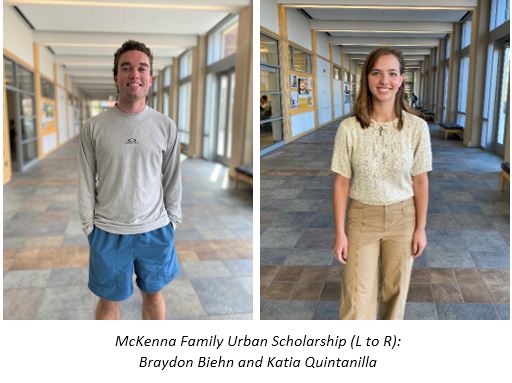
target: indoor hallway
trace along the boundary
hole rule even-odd
[[[92,319],[96,298],[87,288],[88,268],[88,244],[79,221],[77,197],[77,157],[78,139],[75,137],[24,173],[16,173],[4,189],[4,319]],[[176,230],[176,246],[181,268],[180,276],[164,288],[167,310],[167,319],[252,319],[252,191],[243,184],[236,191],[227,179],[227,168],[215,163],[202,160],[185,159],[182,163],[183,193],[183,222]],[[141,319],[141,297],[135,286],[133,296],[121,305],[122,319]]]
[[[466,148],[457,140],[444,141],[438,134],[437,125],[431,124],[433,159],[433,170],[430,174],[430,197],[427,230],[428,245],[423,255],[415,261],[406,308],[406,319],[509,319],[509,189],[500,192],[500,158],[479,148]],[[331,249],[334,231],[331,193],[333,174],[329,171],[334,137],[339,124],[338,120],[261,158],[261,319],[338,319],[341,267],[333,258]]]

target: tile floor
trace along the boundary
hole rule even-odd
[[[434,170],[430,175],[430,200],[427,231],[428,245],[424,255],[415,262],[406,308],[406,319],[509,319],[510,304],[509,283],[509,222],[510,216],[509,191],[500,192],[500,158],[481,149],[463,147],[460,141],[439,139],[436,125],[431,125]],[[338,319],[341,274],[340,267],[330,254],[333,237],[333,222],[331,210],[331,192],[333,176],[329,171],[334,136],[340,122],[335,122],[261,158],[261,264],[260,269],[261,319]]]
[[[3,319],[92,319],[96,298],[87,288],[88,268],[88,242],[81,230],[77,202],[77,139],[75,138],[40,162],[26,174],[15,174],[11,182],[4,186],[4,306]],[[176,247],[181,266],[181,275],[164,289],[169,319],[252,319],[252,190],[241,184],[236,191],[228,184],[227,169],[215,163],[187,159],[182,162],[183,190],[183,222],[176,232]],[[122,317],[126,319],[140,319],[141,296],[137,291],[131,298],[121,304]]]

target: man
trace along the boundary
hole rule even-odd
[[[79,167],[79,207],[82,225],[90,243],[89,289],[100,298],[96,308],[96,319],[120,319],[120,301],[127,299],[133,293],[132,278],[135,271],[137,285],[142,292],[143,304],[142,319],[165,319],[165,304],[161,289],[175,277],[178,271],[178,265],[174,244],[174,229],[181,221],[181,197],[180,148],[176,125],[172,120],[146,105],[146,98],[152,83],[152,53],[144,44],[131,40],[124,43],[114,55],[113,78],[119,94],[118,103],[112,108],[88,120],[82,128],[80,134]]]
[[[416,108],[417,106],[418,108],[417,101],[418,103],[418,98],[413,92],[412,94],[412,99],[411,106]]]

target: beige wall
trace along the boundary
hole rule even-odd
[[[39,61],[40,68],[41,72],[41,74],[52,81],[53,81],[53,71],[54,55],[45,47],[41,46],[39,52],[40,52]]]
[[[3,38],[3,47],[24,61],[32,66],[34,65],[33,48],[32,49],[33,34],[31,29],[26,24],[19,14],[12,9],[11,7],[4,4],[3,7],[3,29],[4,33]]]
[[[278,8],[276,0],[260,0],[260,25],[265,28],[275,33],[279,33],[278,16]]]

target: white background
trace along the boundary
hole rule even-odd
[[[328,380],[355,382],[499,382],[510,379],[511,351],[511,321],[406,321],[394,322],[372,321],[254,321],[174,321],[150,322],[136,321],[114,322],[76,321],[0,321],[1,343],[0,380],[6,382],[174,382],[179,380],[189,382],[250,382],[264,379],[268,382],[321,382]],[[363,337],[382,338],[387,335],[397,335],[401,340],[401,346],[393,350],[381,347],[338,351],[332,348],[222,348],[220,352],[225,359],[258,358],[263,355],[299,358],[310,356],[352,358],[367,355],[377,360],[377,368],[328,368],[324,369],[298,368],[166,369],[138,368],[141,355],[156,359],[169,359],[177,354],[184,358],[196,358],[201,355],[219,356],[219,352],[212,349],[115,347],[116,335],[124,335],[180,339],[182,335],[208,338],[215,334],[221,337],[236,335],[271,339],[275,335],[300,337],[325,337],[329,335],[351,338],[355,333]],[[254,128],[255,153],[254,158],[255,185],[254,190],[254,275],[258,279],[259,263],[259,130]],[[259,73],[259,5],[257,1],[254,5],[254,61],[253,73]],[[256,320],[259,315],[259,281],[254,282],[254,313]],[[259,99],[259,78],[253,76],[254,101]],[[258,126],[258,104],[254,103],[254,127]]]

